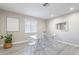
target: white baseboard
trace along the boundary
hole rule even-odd
[[[79,45],[67,42],[63,41],[57,40],[58,42],[70,45],[75,47],[79,47]]]
[[[20,44],[28,42],[27,41],[26,39],[25,41],[15,42],[11,44]]]
[[[28,41],[26,40],[24,41],[16,42],[12,43],[13,45],[18,44],[26,43]],[[1,47],[4,45],[2,44],[0,46]]]

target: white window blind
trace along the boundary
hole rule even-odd
[[[32,33],[37,32],[37,21],[35,20],[25,20],[25,33]]]
[[[19,31],[19,19],[15,18],[7,18],[7,31]]]

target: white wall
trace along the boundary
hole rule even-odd
[[[60,40],[60,41],[74,44],[79,45],[79,12],[75,12],[75,13],[68,15],[64,15],[66,16],[59,17],[55,19],[51,19],[48,23],[48,30],[51,34],[52,35],[55,33],[57,35],[58,39],[55,40]],[[67,31],[58,31],[55,26],[56,26],[56,23],[61,22],[63,21],[67,21],[69,26],[68,25],[69,30]]]
[[[16,32],[9,32],[13,34],[13,43],[17,42],[26,41],[28,39],[26,37],[28,34],[25,36],[25,32],[23,31],[25,30],[24,27],[25,29],[24,24],[25,26],[24,22],[25,24],[24,20],[27,19],[27,20],[31,19],[37,20],[38,25],[36,26],[38,26],[37,31],[38,31],[37,34],[41,32],[46,28],[46,24],[45,20],[38,18],[30,16],[17,13],[3,10],[0,10],[0,34],[4,35],[7,31],[7,17],[11,17],[18,18],[20,23],[20,31]],[[0,44],[3,44],[3,41],[5,40],[1,39],[0,40]],[[29,18],[30,19],[28,19],[28,18]]]

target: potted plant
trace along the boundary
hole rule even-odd
[[[5,49],[13,47],[12,46],[12,34],[6,34],[4,37],[4,46],[3,46]]]

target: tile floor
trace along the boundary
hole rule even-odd
[[[76,47],[65,44],[55,41],[53,41],[52,45],[49,44],[45,45],[42,43],[44,46],[43,47],[39,44],[35,45],[37,46],[33,45],[29,45],[26,43],[19,44],[13,45],[13,47],[9,49],[2,49],[4,48],[0,47],[0,55],[79,55],[79,47]],[[47,42],[46,41],[46,43],[47,43]],[[50,45],[50,46],[49,47],[49,45]]]

